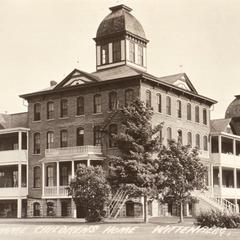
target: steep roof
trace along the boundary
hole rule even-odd
[[[145,32],[144,31],[142,26],[139,22],[130,12],[132,9],[122,4],[109,8],[112,12],[103,19],[98,28],[96,36],[96,39],[102,38],[121,33],[128,33],[132,34],[137,37],[139,37],[142,39],[146,40]]]
[[[28,126],[28,113],[26,112],[22,112],[24,113],[8,114],[1,114],[0,112],[0,129],[16,128],[19,127],[27,128]]]
[[[211,120],[210,123],[210,131],[213,132],[228,132],[227,129],[230,126],[231,118],[227,118],[229,119],[219,119]]]

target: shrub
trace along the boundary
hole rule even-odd
[[[199,225],[202,227],[206,227],[204,226],[211,227],[232,228],[240,228],[240,214],[236,214],[223,212],[219,211],[213,211],[213,210],[208,212],[202,213],[196,218],[197,221],[197,225]]]

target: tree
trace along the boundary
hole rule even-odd
[[[183,220],[183,204],[191,199],[191,191],[198,189],[205,189],[206,187],[204,179],[206,175],[206,168],[200,161],[198,154],[198,149],[188,146],[184,146],[179,142],[175,142],[174,140],[170,140],[167,147],[163,146],[159,153],[156,165],[159,167],[157,167],[158,177],[156,181],[158,183],[157,186],[162,195],[164,201],[174,203],[179,206],[180,218],[180,222],[184,221]]]
[[[68,190],[69,196],[71,194],[76,206],[81,205],[86,211],[86,220],[89,222],[96,221],[100,221],[105,214],[104,211],[104,207],[109,198],[110,191],[110,187],[107,181],[105,173],[101,167],[86,166],[81,164],[77,169],[75,178],[71,180]]]
[[[121,128],[118,134],[112,135],[121,153],[120,156],[116,156],[109,158],[110,171],[109,174],[109,180],[113,189],[119,189],[120,187],[129,193],[129,197],[144,196],[144,222],[147,222],[147,196],[156,196],[157,194],[155,186],[155,170],[153,154],[158,151],[161,144],[160,134],[157,134],[162,127],[162,124],[157,125],[156,127],[152,127],[151,118],[152,120],[153,112],[150,107],[146,107],[144,103],[138,99],[135,99],[130,106],[120,108],[118,112],[121,119]]]

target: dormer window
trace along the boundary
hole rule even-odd
[[[101,64],[107,64],[109,61],[109,51],[108,44],[104,44],[106,45],[102,45],[101,48]]]
[[[113,43],[113,62],[117,62],[121,61],[121,43],[120,41],[116,41],[114,42]]]

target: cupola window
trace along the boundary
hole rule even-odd
[[[109,55],[109,51],[108,44],[104,44],[106,45],[102,45],[101,48],[101,63],[103,64],[107,64],[108,63]]]
[[[139,45],[138,46],[138,62],[137,63],[142,66],[143,66],[143,47]]]
[[[121,61],[121,43],[120,41],[116,41],[114,42],[113,43],[113,62],[117,62]]]
[[[130,41],[129,44],[129,61],[134,63],[135,61],[135,44],[134,43]]]

